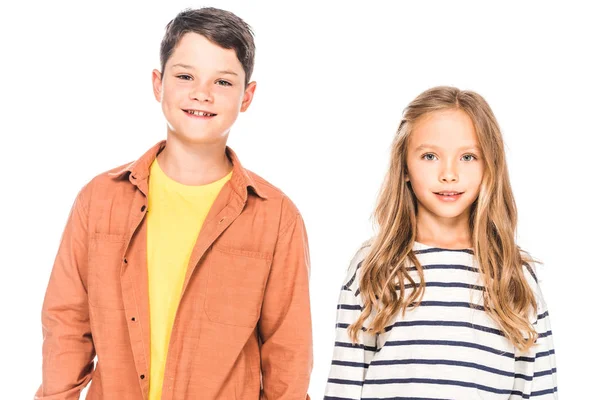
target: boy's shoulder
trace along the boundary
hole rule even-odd
[[[110,195],[116,192],[121,192],[128,187],[132,187],[131,183],[127,182],[130,178],[127,169],[134,163],[132,162],[127,163],[103,172],[97,174],[89,180],[84,185],[80,190],[79,197],[85,200],[85,202],[89,204],[95,200],[110,197]]]
[[[283,191],[259,175],[249,170],[244,168],[244,169],[248,175],[252,180],[253,184],[255,184],[260,192],[265,195],[266,199],[290,201]]]
[[[259,175],[247,169],[243,169],[246,173],[259,193],[265,197],[257,201],[258,203],[262,203],[270,209],[279,210],[280,219],[285,225],[287,220],[291,224],[297,217],[301,215],[299,210],[293,201],[280,189]]]

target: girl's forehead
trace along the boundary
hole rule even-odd
[[[409,139],[409,147],[421,147],[426,145],[432,147],[454,148],[468,146],[476,146],[478,143],[475,127],[470,117],[463,111],[459,109],[452,109],[448,110],[436,111],[427,114],[418,119],[414,124]]]

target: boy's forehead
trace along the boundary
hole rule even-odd
[[[168,68],[178,67],[190,69],[197,69],[208,68],[220,71],[230,71],[239,75],[240,71],[243,73],[243,67],[238,59],[234,49],[226,49],[211,41],[204,36],[193,32],[187,32],[179,41],[175,47],[172,54],[167,63]]]

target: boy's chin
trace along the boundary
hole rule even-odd
[[[176,132],[171,131],[173,132],[169,132],[171,136],[185,143],[192,145],[214,145],[218,144],[225,143],[227,139],[227,134],[223,133],[205,132]]]

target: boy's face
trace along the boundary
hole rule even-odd
[[[474,126],[469,116],[463,110],[446,110],[434,112],[417,121],[410,135],[407,150],[407,161],[408,177],[418,202],[418,212],[422,215],[428,214],[429,219],[447,221],[468,218],[471,206],[478,197],[484,170],[483,155],[478,142]]]
[[[168,125],[168,133],[189,144],[212,144],[225,143],[231,128],[239,113],[245,111],[251,103],[257,83],[251,82],[245,88],[245,72],[237,57],[234,49],[225,49],[213,43],[201,35],[189,32],[182,37],[165,65],[163,77],[158,70],[153,70],[153,87],[156,100],[160,102]]]

